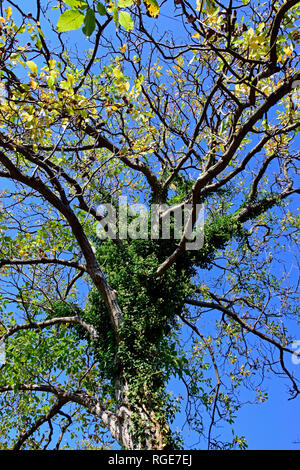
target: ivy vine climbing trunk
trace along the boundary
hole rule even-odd
[[[149,402],[146,396],[142,396],[133,408],[128,405],[122,404],[117,408],[116,421],[109,421],[107,424],[112,436],[118,441],[122,448],[130,450],[162,450],[170,447],[169,438],[169,427],[167,422],[162,423],[156,415]]]

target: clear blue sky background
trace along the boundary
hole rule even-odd
[[[300,408],[299,397],[294,400],[288,401],[289,397],[287,387],[283,380],[277,378],[273,378],[266,381],[265,388],[269,395],[269,399],[265,402],[261,404],[254,404],[244,405],[237,413],[237,417],[235,423],[232,427],[225,424],[217,428],[220,438],[229,440],[232,439],[231,429],[233,428],[237,436],[245,436],[248,444],[248,450],[300,450]],[[188,434],[187,429],[184,433],[187,444],[191,446],[195,443],[196,437]],[[184,417],[182,416],[177,419],[178,426],[182,425]],[[250,397],[253,398],[250,393],[243,393],[245,400]]]

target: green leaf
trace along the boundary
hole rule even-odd
[[[42,43],[39,37],[36,39],[36,43],[35,43],[37,48],[40,50],[42,49]]]
[[[84,21],[84,15],[78,11],[76,10],[69,10],[65,12],[64,12],[60,17],[57,24],[57,31],[60,32],[64,32],[77,29],[81,27],[81,26]]]
[[[119,0],[118,3],[118,7],[121,8],[125,8],[130,6],[134,4],[133,0]]]
[[[95,15],[94,11],[90,8],[87,11],[86,15],[85,15],[83,32],[87,37],[91,36],[91,35],[95,29],[96,24]]]
[[[55,85],[56,81],[55,77],[53,76],[49,76],[47,80],[47,83],[50,88],[51,88]]]
[[[106,15],[106,11],[105,7],[102,3],[98,3],[97,6],[97,10],[100,15],[100,16],[104,16]]]
[[[79,8],[80,9],[84,9],[88,7],[88,4],[85,2],[81,0],[64,0],[64,3],[71,7],[74,10]]]
[[[59,87],[65,90],[70,91],[71,87],[70,83],[68,81],[64,80],[62,81],[61,81],[59,85],[61,86]]]
[[[118,28],[119,24],[118,13],[118,8],[114,8],[112,13],[113,19],[114,22],[117,28]]]
[[[126,30],[127,31],[133,30],[134,28],[134,24],[129,13],[127,12],[121,11],[119,14],[119,22]]]

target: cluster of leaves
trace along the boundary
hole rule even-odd
[[[134,4],[139,5],[140,2],[133,0],[119,0],[115,2],[107,0],[105,5],[100,2],[92,2],[95,4],[92,7],[86,2],[82,0],[64,0],[64,3],[72,8],[62,13],[57,24],[57,30],[60,32],[64,32],[78,29],[83,25],[82,31],[87,37],[91,36],[95,29],[96,25],[96,15],[107,18],[112,17],[117,29],[121,26],[127,31],[134,30],[134,24],[129,12],[124,10],[124,8],[132,7]],[[156,0],[143,0],[148,14],[152,17],[157,17],[159,12],[159,7]]]

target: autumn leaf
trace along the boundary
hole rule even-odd
[[[127,46],[125,43],[123,46],[119,47],[119,49],[121,53],[125,53],[127,48]]]
[[[31,71],[33,76],[36,76],[37,74],[37,66],[34,61],[29,60],[31,61],[27,61],[26,64],[29,68]]]
[[[12,15],[12,9],[9,5],[9,7],[7,7],[6,12],[6,18],[9,19]]]
[[[38,86],[37,82],[33,81],[32,79],[29,83],[29,86],[33,89],[37,89],[38,87]]]
[[[151,17],[156,18],[158,17],[159,11],[159,6],[156,0],[144,0],[144,3],[146,7],[148,13]]]
[[[49,62],[49,67],[51,71],[56,65],[56,60],[52,59],[50,59]]]

